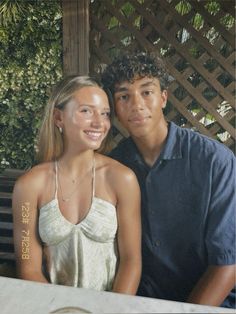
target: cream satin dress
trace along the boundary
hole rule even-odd
[[[69,222],[61,213],[57,197],[58,183],[58,167],[56,161],[55,166],[55,175],[56,185],[55,198],[44,206],[39,211],[39,234],[44,245],[44,258],[46,261],[46,271],[51,283],[98,290],[111,290],[116,271],[117,259],[116,241],[117,225],[117,220],[116,209],[114,205],[102,199],[95,197],[95,162],[93,168],[92,199],[91,206],[86,217],[79,223],[75,225]]]

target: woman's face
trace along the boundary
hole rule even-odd
[[[63,127],[63,136],[65,148],[70,148],[82,151],[82,150],[91,149],[95,150],[100,147],[110,128],[110,108],[107,96],[105,92],[101,88],[89,86],[88,87],[84,87],[75,92],[74,96],[66,105],[64,110],[60,112],[60,121],[56,121],[57,126]]]

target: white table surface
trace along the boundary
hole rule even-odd
[[[132,296],[108,292],[99,292],[91,290],[41,283],[4,277],[0,277],[0,314],[38,314],[61,313],[113,313],[236,313],[236,311],[224,308],[197,305],[142,297]]]

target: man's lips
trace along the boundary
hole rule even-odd
[[[128,119],[128,121],[132,123],[140,124],[144,122],[151,117],[149,116],[135,116]]]

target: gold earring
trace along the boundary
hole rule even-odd
[[[58,127],[60,133],[62,134],[62,128],[60,127]]]

